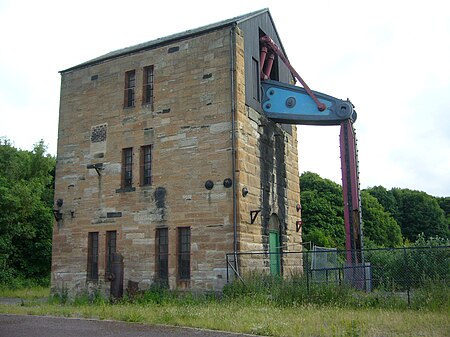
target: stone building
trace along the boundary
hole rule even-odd
[[[300,258],[291,259],[286,252],[300,250],[301,237],[296,225],[300,215],[297,205],[300,200],[296,127],[277,124],[267,119],[262,111],[259,72],[260,46],[259,37],[266,34],[272,37],[277,44],[281,43],[269,11],[265,9],[214,24],[115,51],[62,71],[55,196],[55,223],[53,236],[52,287],[55,292],[64,288],[74,293],[96,286],[107,294],[110,287],[113,252],[123,255],[123,283],[125,288],[131,280],[143,290],[154,282],[166,283],[171,289],[221,290],[226,282],[227,267],[224,254],[253,251],[282,253],[255,257],[237,255],[236,265],[242,273],[251,269],[258,269],[285,274],[301,267]],[[270,78],[289,83],[293,77],[281,61],[276,58]]]

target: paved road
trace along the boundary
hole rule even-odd
[[[177,336],[190,337],[198,336],[211,337],[233,337],[252,336],[250,335],[203,330],[162,326],[156,326],[110,321],[106,321],[66,318],[34,316],[6,315],[0,315],[0,337],[96,337],[173,337]]]

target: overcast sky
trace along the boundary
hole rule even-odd
[[[359,114],[355,124],[358,140],[361,188],[381,185],[387,188],[397,187],[421,190],[435,196],[450,196],[450,13],[444,1],[398,1],[394,0],[362,1],[305,1],[248,1],[244,0],[210,1],[129,1],[0,0],[0,136],[7,137],[19,148],[32,149],[33,144],[42,138],[48,146],[49,152],[56,155],[60,81],[59,71],[114,50],[223,20],[264,8],[269,8],[282,42],[292,64],[312,89],[343,99],[350,98]],[[339,127],[309,127],[301,126],[299,132],[300,171],[312,171],[340,183]]]

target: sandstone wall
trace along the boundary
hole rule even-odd
[[[99,281],[101,285],[105,282],[105,233],[109,230],[117,230],[117,250],[124,255],[125,283],[129,280],[138,281],[143,288],[152,282],[155,276],[155,229],[160,226],[169,228],[169,283],[172,288],[188,286],[210,289],[220,289],[225,281],[225,252],[232,251],[233,230],[232,219],[232,189],[223,187],[224,178],[232,178],[231,155],[230,50],[229,30],[222,30],[77,70],[62,74],[60,114],[55,197],[65,200],[62,208],[63,220],[54,227],[53,246],[52,281],[53,288],[83,289],[86,279],[88,232],[99,232]],[[176,227],[191,226],[191,281],[188,285],[177,282]],[[152,144],[152,186],[139,186],[139,147]],[[121,149],[133,146],[133,191],[121,190]],[[143,67],[154,65],[154,106],[142,105]],[[136,107],[123,108],[125,71],[136,70]],[[94,130],[107,133],[104,141],[91,142]],[[87,169],[88,164],[104,163],[100,177],[94,169]],[[205,180],[212,180],[215,184],[212,190],[205,189]]]
[[[301,219],[300,212],[295,208],[300,201],[297,138],[296,126],[292,126],[291,132],[287,132],[282,126],[267,119],[265,115],[244,104],[244,97],[246,81],[244,74],[243,46],[242,35],[237,38],[237,74],[236,79],[238,87],[236,94],[238,98],[237,121],[237,142],[238,200],[239,246],[241,251],[248,252],[269,252],[269,233],[271,216],[279,220],[280,249],[283,253],[281,260],[281,272],[286,275],[293,272],[301,272],[301,259],[300,254],[290,254],[286,252],[301,251],[301,233],[296,231],[296,221]],[[240,272],[244,273],[255,270],[269,273],[269,254],[256,254],[254,255],[242,255],[239,262]],[[245,197],[241,192],[244,188],[249,192]],[[255,219],[252,224],[252,213]]]
[[[233,188],[224,186],[224,179],[233,179],[232,164],[232,126],[233,98],[235,106],[237,228],[238,250],[242,252],[256,251],[268,253],[270,221],[274,216],[279,220],[280,244],[283,252],[281,266],[284,275],[301,269],[301,257],[285,253],[301,250],[300,233],[295,231],[295,222],[301,218],[296,206],[300,199],[296,129],[289,133],[257,111],[245,105],[245,90],[246,86],[243,32],[238,28],[233,42],[229,28],[212,32],[83,68],[62,73],[60,114],[55,199],[63,199],[62,220],[55,224],[53,238],[52,287],[55,291],[65,288],[75,293],[90,287],[99,288],[107,295],[110,288],[106,273],[106,231],[117,231],[117,251],[124,256],[124,286],[130,281],[138,282],[140,288],[147,288],[156,278],[156,228],[169,228],[169,284],[171,288],[186,288],[208,290],[221,290],[226,281],[225,253],[233,252]],[[177,231],[178,227],[191,227],[191,277],[189,282],[177,280]],[[97,285],[87,282],[88,232],[99,232],[99,279]],[[152,186],[141,186],[139,176],[140,146],[152,145]],[[122,149],[133,147],[133,185],[131,189],[121,188]],[[154,65],[154,105],[142,105],[143,68]],[[124,108],[125,71],[136,70],[136,105],[132,108]],[[264,254],[257,256],[241,256],[238,266],[243,270],[268,270],[269,255]],[[211,191],[205,188],[207,179],[215,183]],[[104,166],[98,171],[87,166],[100,163]],[[231,73],[235,81],[234,95],[231,94]],[[251,211],[259,211],[252,224]],[[249,193],[244,197],[241,190],[245,187]]]

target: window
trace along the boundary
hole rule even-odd
[[[143,104],[153,104],[153,95],[154,67],[152,66],[148,66],[144,68],[143,87]]]
[[[98,232],[89,232],[88,235],[88,253],[87,274],[87,278],[88,280],[97,281],[98,279]]]
[[[168,228],[156,228],[156,269],[157,279],[160,283],[167,284],[168,282]]]
[[[190,227],[179,227],[178,230],[178,280],[189,280],[190,278]]]
[[[152,161],[152,148],[151,144],[146,146],[142,146],[141,148],[140,159],[140,167],[141,185],[144,186],[151,185],[152,183],[152,169],[151,165]]]
[[[124,106],[125,108],[134,107],[135,103],[135,85],[136,81],[135,76],[135,70],[133,70],[125,73],[125,87],[124,102]]]
[[[270,68],[270,70],[269,79],[272,80],[279,81],[280,76],[279,72],[278,61],[278,55],[275,54],[277,53],[273,53],[269,52],[266,57],[264,64],[259,65],[265,69],[269,61],[270,56],[268,55],[272,54],[273,56],[273,62]],[[260,38],[266,35],[266,33],[260,29],[259,30],[259,36]],[[263,44],[260,39],[259,48],[259,50],[262,50]],[[259,69],[258,72],[259,74]]]
[[[260,68],[258,62],[255,58],[252,58],[252,65],[253,69],[254,77],[252,84],[253,99],[254,99],[259,102],[260,100],[260,82],[259,84],[260,78]]]
[[[107,231],[106,234],[106,263],[105,276],[107,279],[112,271],[113,254],[116,253],[116,242],[117,232],[115,231]]]
[[[132,153],[132,148],[126,148],[122,150],[122,188],[131,188],[132,186],[132,166],[133,162]]]

